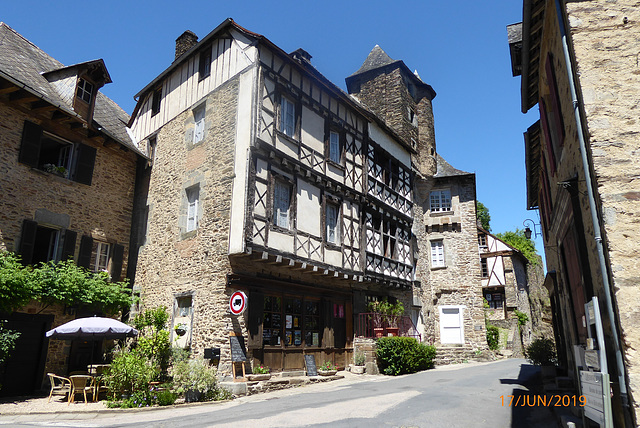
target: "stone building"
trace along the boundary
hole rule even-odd
[[[180,323],[187,333],[171,339],[201,356],[207,348],[220,348],[222,372],[231,371],[230,335],[243,338],[249,358],[278,370],[304,369],[304,355],[314,355],[318,363],[330,360],[342,367],[352,361],[354,335],[360,335],[368,302],[381,299],[401,301],[425,340],[423,325],[429,324],[428,336],[437,329],[437,306],[452,304],[428,291],[431,270],[454,272],[454,264],[469,264],[459,289],[474,289],[475,298],[467,297],[453,329],[464,330],[465,343],[475,349],[487,346],[479,319],[483,316],[475,229],[469,233],[471,246],[454,244],[456,234],[468,234],[467,221],[475,227],[475,179],[471,173],[464,176],[465,185],[448,192],[445,176],[437,196],[438,216],[459,216],[441,228],[438,243],[452,239],[444,270],[440,264],[444,253],[436,251],[432,267],[425,218],[436,204],[431,193],[437,168],[431,102],[436,92],[401,62],[392,60],[377,46],[359,70],[347,79],[349,95],[330,82],[311,65],[311,55],[302,49],[287,54],[262,35],[247,31],[229,18],[201,40],[188,30],[177,39],[175,61],[136,95],[138,101],[129,125],[138,146],[152,158],[143,187],[148,187],[146,237],[138,257],[137,280],[145,307],[164,305],[171,308],[173,327]],[[242,316],[230,315],[229,298],[237,290],[248,296],[248,307]],[[453,273],[448,288],[455,288]]]
[[[533,0],[524,2],[523,22],[508,27],[512,58],[513,74],[521,76],[523,113],[538,105],[540,120],[531,126],[525,134],[528,209],[540,209],[548,273],[545,284],[551,293],[556,339],[561,364],[574,381],[576,389],[580,386],[580,370],[588,368],[610,375],[614,427],[635,426],[638,414],[637,396],[640,386],[640,361],[636,351],[640,346],[638,328],[640,292],[637,271],[639,253],[637,219],[640,208],[640,165],[637,160],[638,144],[637,102],[639,88],[640,12],[635,1],[590,1],[574,2]],[[603,343],[587,321],[602,319]],[[585,310],[585,304],[597,300],[600,311]],[[606,416],[588,410],[587,415],[591,420]],[[604,378],[604,398],[607,402],[609,387]],[[586,361],[581,358],[585,352],[596,357]]]
[[[25,264],[72,258],[80,265],[93,270],[108,270],[113,279],[121,279],[127,273],[136,170],[141,154],[128,136],[125,125],[129,116],[98,89],[112,81],[102,59],[66,66],[48,55],[4,23],[0,23],[0,138],[0,250],[20,254]],[[4,314],[5,327],[22,332],[13,357],[6,363],[0,376],[4,395],[22,395],[40,388],[46,371],[65,373],[76,365],[86,368],[87,344],[45,340],[45,331],[83,314],[69,308],[32,303],[12,314]]]

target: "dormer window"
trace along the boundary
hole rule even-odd
[[[87,103],[91,103],[91,101],[94,89],[94,85],[84,79],[80,78],[78,81],[78,84],[76,96],[80,99]]]

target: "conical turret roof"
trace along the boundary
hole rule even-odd
[[[388,54],[377,44],[371,51],[368,56],[365,60],[362,65],[356,72],[351,75],[352,76],[364,73],[368,71],[372,70],[398,62],[402,61],[391,59]]]

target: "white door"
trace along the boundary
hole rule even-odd
[[[463,344],[464,342],[462,315],[462,307],[439,307],[440,317],[440,333],[441,337],[440,342],[443,344]]]

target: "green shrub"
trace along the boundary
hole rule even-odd
[[[362,353],[356,353],[354,360],[356,366],[364,366],[366,361],[366,358],[364,354]]]
[[[126,348],[115,350],[109,369],[105,372],[104,379],[110,395],[118,397],[121,394],[128,394],[147,390],[148,383],[159,376],[159,369],[157,365],[147,360],[147,358],[135,350],[132,351]]]
[[[180,393],[194,392],[200,401],[220,400],[230,398],[230,395],[224,389],[219,387],[217,383],[216,372],[216,368],[203,359],[188,359],[174,362],[170,372],[173,377],[174,387]]]
[[[436,350],[434,346],[419,343],[415,338],[405,337],[384,337],[377,340],[377,349],[376,353],[378,366],[381,372],[388,375],[398,375],[415,372],[432,368]]]
[[[531,342],[531,344],[525,348],[525,355],[531,364],[545,366],[557,364],[557,357],[554,340],[547,338],[540,338]]]
[[[491,325],[486,325],[486,337],[488,346],[491,350],[495,350],[499,349],[499,339],[500,333],[498,327]]]
[[[529,318],[527,314],[522,312],[518,310],[515,310],[514,313],[517,317],[518,319],[518,323],[519,327],[522,327],[526,325],[526,324],[529,320]]]

